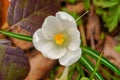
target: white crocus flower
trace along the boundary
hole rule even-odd
[[[77,26],[76,22],[73,17],[68,14],[69,13],[62,12],[58,12],[57,11],[56,16],[48,16],[45,20],[42,26],[43,27],[39,29],[34,33],[33,38],[33,44],[37,50],[41,51],[43,55],[51,59],[59,59],[60,64],[66,66],[68,66],[74,63],[80,58],[81,54],[80,43],[81,43],[80,38],[80,34],[77,28]]]

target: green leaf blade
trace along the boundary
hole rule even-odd
[[[120,44],[116,46],[113,48],[118,52],[120,53]]]
[[[104,8],[112,7],[119,4],[119,1],[103,1],[93,0],[94,4],[97,6],[102,6],[100,7]]]
[[[92,63],[84,56],[82,55],[79,61],[81,62],[79,63],[81,63],[91,72],[95,71],[94,70],[94,67]],[[104,79],[98,71],[96,71],[95,75],[98,79],[99,80],[104,80]]]
[[[86,11],[87,10],[90,8],[90,0],[83,0],[83,3]]]
[[[5,31],[0,30],[0,33],[4,34],[4,35],[16,38],[22,40],[28,41],[32,42],[32,36],[22,35],[24,34],[19,34],[11,32]]]
[[[104,57],[102,57],[100,61],[103,65],[107,66],[107,67],[115,72],[119,75],[120,75],[120,69],[118,68]],[[82,49],[83,53],[87,53],[88,54],[97,60],[98,59],[100,54],[96,51],[88,47],[82,47]]]

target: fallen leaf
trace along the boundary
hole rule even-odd
[[[7,43],[9,44],[9,42],[7,41],[3,42],[3,40],[0,45],[0,80],[23,80],[28,74],[30,69],[30,65],[28,59],[24,54],[24,53],[21,49],[16,47],[8,46]],[[6,45],[3,45],[4,44]]]
[[[96,8],[92,5],[90,9],[90,13],[88,17],[87,30],[86,34],[87,32],[87,39],[91,41],[92,48],[95,48],[95,42],[94,44],[95,40],[98,41],[100,40],[100,23],[98,15],[96,14],[95,13],[94,8]]]
[[[0,39],[0,44],[2,44],[10,46],[12,45],[12,42],[9,40],[4,39]]]
[[[114,47],[117,45],[117,41],[111,37],[107,35],[106,35],[105,39],[104,48],[104,56],[108,58],[109,60],[120,68],[120,59],[119,61],[120,57],[120,54],[119,53],[115,51]]]
[[[59,1],[55,0],[50,1],[52,0],[12,0],[10,4],[10,6],[8,10],[8,22],[9,26],[20,26],[21,28],[26,30],[31,33],[31,35],[39,28],[41,28],[41,26],[45,18],[50,15],[54,15],[59,9],[60,11],[60,6]]]
[[[39,51],[35,50],[31,51],[28,53],[29,57],[29,59],[31,67],[30,72],[25,80],[39,80],[40,79],[41,80],[49,74],[50,70],[54,68],[57,62],[56,60],[51,60],[43,56]],[[31,53],[31,57],[30,55]]]

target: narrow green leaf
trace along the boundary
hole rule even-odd
[[[74,4],[78,1],[76,0],[68,0],[69,3]]]
[[[81,63],[91,72],[95,71],[94,70],[94,67],[92,63],[89,61],[91,60],[89,60],[84,56],[82,55],[79,61],[81,62],[79,63]],[[99,80],[104,80],[104,79],[98,71],[96,71],[95,75],[98,79]]]
[[[119,16],[118,14],[119,20],[120,22],[120,6],[118,6],[118,12]]]
[[[102,57],[102,52],[98,59],[97,63],[94,70],[89,79],[92,80],[99,66],[101,57]]]
[[[97,14],[102,15],[106,13],[106,11],[102,8],[97,8],[96,11]]]
[[[120,53],[120,44],[116,46],[113,48],[118,52]]]
[[[76,70],[75,71],[76,65],[77,64],[74,64],[70,66],[69,69],[68,80],[72,80],[71,79],[73,76]]]
[[[119,4],[119,1],[103,1],[93,0],[94,4],[97,6],[102,6],[100,7],[104,8],[112,7]]]
[[[102,32],[100,35],[100,39],[103,40],[105,37],[105,33]]]
[[[117,26],[118,24],[118,16],[119,15],[115,14],[114,15],[107,19],[107,21],[105,25],[107,27],[108,27],[109,32],[113,31]]]
[[[96,12],[97,14],[102,15],[102,18],[105,23],[105,25],[104,26],[108,28],[109,32],[113,31],[117,26],[119,21],[119,17],[120,11],[119,12],[120,8],[119,10],[120,7],[118,6],[114,6],[112,7],[111,7],[107,9],[101,8],[102,7],[97,7]]]
[[[79,80],[89,80],[87,77],[83,77]]]
[[[5,31],[0,30],[0,34],[1,33],[7,36],[16,38],[22,40],[28,41],[32,42],[32,36],[22,35],[24,34],[19,34],[11,32]]]
[[[54,80],[54,71],[51,71],[50,74],[50,80]]]
[[[102,57],[100,61],[101,63],[109,68],[115,72],[119,75],[120,75],[120,69],[118,68],[104,57]],[[88,47],[81,47],[83,52],[84,53],[88,54],[97,60],[98,59],[100,54],[95,50],[92,49]]]
[[[87,10],[90,8],[90,0],[83,0],[83,3],[86,11]]]

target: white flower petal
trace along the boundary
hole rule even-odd
[[[63,30],[63,26],[62,25],[56,17],[52,16],[48,16],[45,20],[42,26],[43,32],[43,33],[46,39],[47,38],[49,40],[53,38],[53,37],[56,33],[64,31]]]
[[[42,50],[43,45],[44,45],[49,41],[45,39],[42,32],[42,29],[38,29],[33,35],[33,44],[36,49],[40,51]]]
[[[61,20],[61,22],[64,28],[64,31],[66,31],[70,29],[71,28],[77,28],[77,24],[74,24],[74,23],[67,20]]]
[[[60,12],[56,13],[56,16],[62,24],[64,28],[64,32],[65,31],[72,27],[76,27],[77,29],[77,25],[73,17],[68,14],[64,12]]]
[[[67,20],[72,22],[76,24],[76,22],[74,18],[72,16],[65,12],[60,11],[56,13],[56,17],[60,19]]]
[[[69,66],[74,63],[81,57],[81,53],[82,53],[80,48],[79,48],[75,51],[70,51],[68,50],[65,55],[60,58],[59,60],[60,64],[65,66]]]
[[[68,30],[68,34],[70,38],[70,39],[69,43],[68,48],[69,49],[74,51],[75,50],[79,47],[81,42],[80,39],[80,34],[77,28],[71,28]]]
[[[43,46],[42,53],[47,57],[51,59],[57,59],[63,56],[66,52],[66,48],[62,47],[64,48],[58,47],[54,44],[55,43],[49,42]]]

